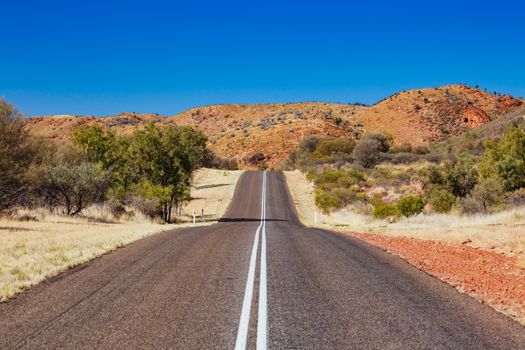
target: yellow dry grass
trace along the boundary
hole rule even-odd
[[[350,231],[375,233],[392,236],[399,236],[441,241],[456,244],[466,242],[471,246],[498,251],[510,255],[515,255],[525,267],[525,206],[506,211],[489,215],[463,216],[452,214],[423,214],[408,218],[404,218],[395,223],[391,223],[355,213],[351,208],[345,208],[326,215],[317,214],[318,222],[314,222],[316,214],[313,185],[307,180],[304,174],[298,171],[285,172],[286,179],[302,222],[307,225],[331,228],[346,229]]]
[[[211,169],[200,169],[195,173],[191,195],[192,199],[182,210],[182,220],[189,222],[192,221],[193,211],[197,216],[197,221],[201,221],[201,210],[204,209],[205,221],[210,222],[216,221],[222,217],[231,201],[234,193],[235,187],[239,178],[243,172],[242,170],[230,171]]]
[[[89,222],[86,218],[67,218],[50,216],[41,221],[16,221],[8,219],[0,219],[0,297],[2,301],[20,291],[58,273],[136,240],[151,234],[165,230],[174,226],[148,223],[118,223],[114,224]]]
[[[51,214],[43,210],[20,210],[18,214],[36,218],[39,221],[22,221],[0,217],[0,301],[3,301],[30,286],[38,283],[47,278],[122,246],[152,234],[170,229],[194,225],[190,224],[166,225],[151,222],[139,214],[135,214],[132,218],[116,220],[103,207],[92,207],[87,210],[84,217],[65,217]],[[204,207],[209,215],[206,220],[215,220],[223,214],[232,197],[234,188],[242,171],[227,172],[204,168],[197,173],[193,193],[196,199],[188,204],[187,209]]]

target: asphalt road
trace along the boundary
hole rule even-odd
[[[47,281],[0,305],[0,349],[221,349],[246,348],[298,349],[525,349],[525,327],[388,254],[361,241],[323,230],[305,228],[299,222],[283,176],[279,173],[246,172],[240,179],[232,202],[222,222],[209,226],[174,230],[143,239]]]

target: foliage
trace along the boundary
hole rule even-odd
[[[356,162],[362,166],[366,168],[371,168],[375,166],[380,160],[381,146],[380,142],[374,139],[365,139],[358,142],[357,143],[353,151],[353,157]]]
[[[5,210],[17,203],[24,192],[24,188],[23,175],[26,169],[31,162],[33,153],[31,149],[27,147],[27,134],[20,119],[20,114],[10,105],[0,98],[0,211]]]
[[[109,175],[91,163],[84,163],[79,165],[58,165],[50,169],[47,175],[45,185],[48,196],[48,202],[53,206],[57,206],[62,208],[62,212],[66,215],[76,215],[81,213],[89,205],[103,201],[109,184]]]
[[[400,198],[397,203],[397,207],[401,215],[403,215],[407,217],[415,215],[421,213],[423,210],[425,205],[425,201],[423,197],[419,195],[411,195]]]
[[[391,217],[398,217],[400,214],[399,210],[397,206],[393,204],[388,204],[382,203],[375,206],[373,212],[373,217],[377,219],[385,219]]]
[[[203,164],[206,153],[206,137],[200,132],[195,131],[189,127],[180,127],[172,126],[162,127],[152,123],[147,125],[143,130],[136,131],[130,140],[129,151],[130,168],[140,177],[139,187],[135,187],[135,193],[149,197],[155,197],[159,202],[159,211],[164,221],[170,222],[173,207],[188,199],[191,176],[193,171]]]
[[[501,141],[487,141],[485,144],[485,155],[480,166],[480,171],[484,177],[492,177],[497,176],[502,180],[505,190],[510,191],[525,187],[525,132],[517,127],[511,127],[506,133]]]
[[[320,138],[317,136],[309,136],[305,138],[300,142],[300,143],[298,151],[302,153],[314,152],[317,148],[317,147],[320,142]]]
[[[429,201],[432,206],[433,210],[439,213],[448,213],[452,208],[456,202],[456,198],[450,191],[445,188],[433,188],[429,193]]]
[[[463,197],[467,196],[477,183],[478,181],[477,161],[475,157],[468,154],[464,153],[459,155],[453,163],[446,167],[445,174],[446,182],[452,193],[454,195],[458,197]]]
[[[318,174],[310,174],[310,178],[314,181],[316,185],[321,185],[331,183],[336,184],[340,187],[348,187],[366,179],[363,173],[356,171],[333,170],[331,171],[325,171]]]
[[[323,156],[330,156],[338,154],[351,154],[355,146],[355,142],[353,138],[349,137],[340,137],[342,138],[328,139],[324,139],[319,141],[316,147],[316,151],[318,155]]]
[[[393,143],[393,138],[391,135],[379,132],[370,132],[365,134],[364,140],[374,140],[378,142],[379,144],[379,151],[382,152],[388,152]]]
[[[210,168],[214,168],[222,170],[238,170],[238,161],[234,158],[227,158],[221,157],[216,154],[211,150],[207,150],[205,158],[203,162],[203,166]]]
[[[95,125],[93,126],[80,126],[73,131],[71,138],[72,143],[80,149],[85,156],[87,161],[99,164],[105,169],[112,167],[121,156],[121,151],[118,146],[118,142],[114,133],[99,126]]]

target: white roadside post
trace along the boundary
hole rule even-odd
[[[204,217],[204,209],[201,209],[202,222],[204,223],[205,222]]]
[[[196,222],[196,214],[194,210],[193,212],[193,224],[197,223]]]

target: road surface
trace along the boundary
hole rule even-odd
[[[358,240],[323,230],[306,228],[299,222],[283,176],[279,173],[245,172],[238,182],[233,200],[222,222],[209,226],[174,230],[143,239],[49,280],[0,305],[0,348],[5,349],[232,349],[236,348],[311,349],[525,349],[525,327],[460,293],[393,256]]]

